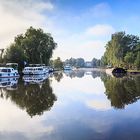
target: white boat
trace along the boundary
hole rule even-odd
[[[68,65],[66,65],[65,67],[64,65],[64,70],[72,70],[72,67]]]
[[[0,67],[0,78],[4,78],[13,77],[19,77],[18,71],[13,68],[7,67]]]
[[[49,72],[49,71],[46,67],[40,66],[42,67],[25,67],[23,71],[23,74],[26,75],[43,75]]]

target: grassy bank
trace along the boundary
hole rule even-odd
[[[140,70],[134,70],[128,69],[127,72],[131,74],[140,74]]]

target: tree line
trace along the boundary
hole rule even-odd
[[[1,54],[0,61],[4,63],[12,62],[14,63],[18,63],[21,69],[23,68],[25,63],[23,62],[30,63],[43,63],[47,65],[50,65],[57,68],[63,68],[63,66],[68,64],[75,67],[79,68],[80,67],[87,67],[87,61],[84,60],[84,58],[73,58],[67,59],[63,62],[58,56],[58,58],[54,60],[50,60],[51,56],[52,58],[53,50],[57,47],[57,43],[54,40],[50,33],[46,33],[41,29],[36,29],[32,27],[31,27],[24,33],[26,34],[21,34],[16,36],[13,43],[8,47],[4,53],[4,56],[2,56],[3,52],[3,50],[1,50]],[[106,47],[105,45],[106,50],[104,54],[101,59],[98,59],[94,58],[90,61],[89,62],[91,63],[90,67],[100,67],[104,66],[121,67],[129,69],[140,69],[140,40],[138,36],[126,34],[125,32],[119,32],[112,34],[111,39],[111,40],[107,42]]]
[[[113,34],[112,33],[111,39],[112,40],[108,41],[105,47],[106,49],[104,55],[99,59],[94,58],[90,61],[91,63],[91,67],[95,68],[98,67],[107,67],[105,66],[112,67],[120,67],[128,69],[140,69],[140,39],[138,36],[134,35],[127,34],[124,32],[117,32]],[[86,67],[85,63],[87,62],[82,58],[71,58],[66,60],[65,60],[64,64],[70,64],[71,66],[80,67]]]
[[[72,66],[80,68],[83,67],[100,67],[101,65],[101,60],[99,59],[94,58],[90,61],[85,61],[84,58],[69,58],[71,59],[67,59],[64,61],[64,65],[67,65],[68,64]],[[85,63],[90,63],[90,66],[86,66],[88,65]]]

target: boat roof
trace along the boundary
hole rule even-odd
[[[8,63],[5,65],[18,65],[18,63]]]
[[[14,69],[11,67],[0,67],[0,69]]]
[[[45,64],[29,64],[30,68],[31,66],[34,67],[41,66],[45,66]]]
[[[30,66],[26,67],[23,69],[27,68],[31,68],[29,69],[36,68],[44,68],[42,66],[34,67],[28,67]]]

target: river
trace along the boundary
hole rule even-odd
[[[94,71],[90,72],[81,70],[82,71],[71,71],[59,72],[49,75],[45,80],[40,79],[43,77],[24,77],[17,79],[0,79],[0,139],[5,140],[95,140],[110,140],[127,139],[131,140],[136,139],[140,139],[140,91],[140,76],[131,75],[117,78],[112,76],[112,77],[102,72],[98,71]]]

